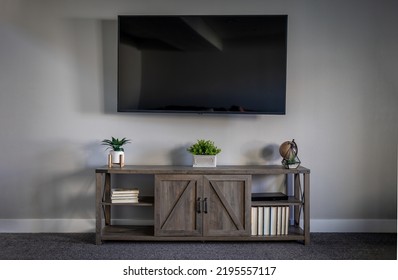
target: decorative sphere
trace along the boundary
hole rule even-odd
[[[286,141],[281,144],[279,150],[279,152],[282,157],[283,158],[289,161],[290,160],[292,160],[297,156],[298,150],[297,144],[295,143],[294,139],[291,141]]]

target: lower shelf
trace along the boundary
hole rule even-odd
[[[154,236],[154,226],[121,226],[106,226],[102,229],[100,239],[103,240],[128,241],[305,241],[303,230],[293,226],[289,227],[289,234],[285,235],[265,236],[225,236],[221,237],[217,236],[183,236],[185,237],[177,236]]]
[[[111,225],[113,226],[106,226],[102,229],[101,234],[101,239],[104,240],[149,240],[154,239],[154,226],[117,226]]]
[[[272,240],[276,241],[280,241],[299,240],[305,240],[304,231],[299,227],[293,226],[289,226],[289,233],[285,235],[266,235],[268,236],[261,235],[263,236],[253,235],[249,237],[255,241],[272,241]]]

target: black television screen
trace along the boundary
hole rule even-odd
[[[210,16],[156,16],[139,15],[137,16],[118,16],[118,112],[152,112],[234,114],[285,114],[287,46],[287,15]]]

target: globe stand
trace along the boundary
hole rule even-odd
[[[287,169],[294,169],[299,167],[301,163],[301,162],[298,156],[297,155],[293,158],[295,159],[290,160],[284,159],[282,161],[282,165]]]

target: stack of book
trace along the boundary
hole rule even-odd
[[[289,226],[289,206],[270,206],[262,207],[252,207],[251,212],[251,219],[252,225],[251,229],[252,235],[257,236],[287,235]]]
[[[135,188],[133,189],[112,189],[111,196],[111,202],[114,203],[138,203],[139,190]]]

